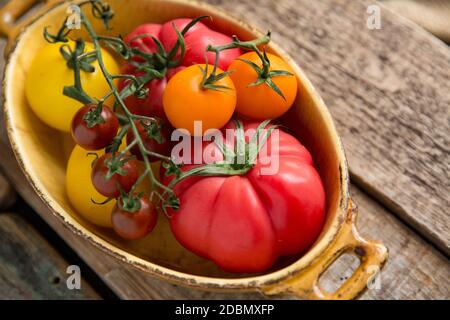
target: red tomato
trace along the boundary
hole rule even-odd
[[[186,53],[183,61],[183,65],[188,66],[195,64],[202,64],[206,63],[205,56],[206,49],[209,44],[215,46],[227,44],[232,42],[232,38],[230,36],[208,29],[202,29],[195,33],[191,33],[185,36],[186,48]],[[236,48],[234,49],[222,51],[219,56],[219,62],[218,67],[223,70],[227,70],[230,64],[241,55],[244,53],[241,49]],[[207,55],[208,64],[213,65],[215,61],[216,56],[214,52],[207,52],[206,57]]]
[[[153,53],[157,51],[157,47],[154,41],[150,36],[154,36],[154,37],[158,38],[161,30],[161,25],[157,24],[144,24],[139,26],[128,35],[124,39],[125,43],[134,48],[138,48],[145,53]],[[144,61],[141,59],[136,57],[135,61]],[[150,35],[147,37],[139,37],[146,34]]]
[[[170,21],[162,25],[160,33],[160,40],[168,53],[173,47],[177,41],[178,37],[173,26],[174,24],[181,33],[185,27],[192,21],[192,19],[186,18],[179,18]],[[198,32],[202,30],[211,30],[205,25],[199,21],[191,28],[189,30],[185,35],[185,37]]]
[[[255,163],[245,174],[229,176],[190,177],[175,185],[174,190],[182,205],[178,211],[168,210],[173,217],[170,222],[173,233],[180,243],[188,249],[199,255],[210,259],[223,269],[232,272],[261,272],[270,268],[278,257],[302,253],[310,247],[317,238],[322,228],[325,218],[325,192],[320,176],[314,167],[312,157],[306,148],[294,137],[276,128],[261,150]],[[208,147],[221,156],[218,146],[213,143],[203,143],[203,152]],[[277,163],[279,167],[270,175],[263,171]],[[255,129],[258,124],[250,123],[245,125],[245,130]],[[185,165],[181,170],[185,171],[194,167]],[[168,184],[171,179],[165,178],[164,183]],[[224,142],[232,148],[234,143]],[[227,128],[235,128],[230,123]]]
[[[72,121],[71,130],[72,136],[75,142],[83,148],[87,150],[99,150],[108,146],[112,141],[116,135],[119,127],[119,122],[114,112],[107,106],[103,105],[100,115],[96,115],[97,104],[88,104],[80,109],[75,115]]]
[[[161,79],[155,79],[147,83],[144,87],[148,89],[148,93],[146,97],[140,98],[133,95],[126,98],[124,101],[129,111],[134,114],[152,117],[154,116],[162,119],[166,118],[163,107],[162,97],[168,81],[175,74],[186,67],[180,66],[180,67],[169,69],[165,77]],[[145,74],[141,72],[136,72],[136,68],[130,64],[125,64],[122,69],[122,74],[131,74],[139,77]],[[119,91],[123,90],[130,80],[121,80],[118,87]]]
[[[166,122],[160,121],[156,124],[148,120],[136,120],[135,123],[146,150],[157,153],[162,155],[169,156],[171,151],[171,142],[170,137],[172,130],[171,126]],[[139,148],[136,144],[130,151],[139,160],[143,160],[142,154]],[[127,145],[131,144],[135,138],[132,128],[130,128],[127,133]],[[159,161],[162,159],[152,156],[148,156],[149,161],[153,162],[155,161]],[[143,126],[145,125],[150,127],[147,129]],[[159,131],[159,134],[153,131],[154,130]]]
[[[128,193],[139,177],[138,166],[137,161],[132,159],[126,159],[117,155],[113,156],[111,153],[107,153],[96,160],[92,169],[91,178],[93,185],[98,192],[108,198],[116,198],[120,196],[122,191]],[[113,173],[109,178],[108,173]]]
[[[153,204],[146,198],[142,198],[137,201],[140,201],[140,206],[139,210],[132,212],[119,208],[117,204],[112,213],[112,225],[115,232],[124,239],[131,240],[136,240],[144,237],[150,233],[154,228],[157,222],[157,212]]]

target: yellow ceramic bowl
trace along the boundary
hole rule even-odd
[[[327,197],[327,220],[320,237],[307,253],[278,265],[264,274],[240,275],[225,273],[210,262],[195,256],[181,247],[174,239],[169,231],[167,221],[161,220],[155,233],[143,240],[134,242],[123,242],[110,231],[93,226],[81,218],[69,203],[64,186],[67,152],[63,152],[68,138],[41,123],[32,112],[26,101],[24,83],[33,55],[43,44],[42,31],[45,26],[59,26],[67,15],[68,2],[58,3],[49,3],[35,19],[20,26],[15,26],[11,23],[37,0],[11,1],[0,13],[0,29],[9,36],[11,44],[5,73],[4,90],[5,103],[4,110],[9,137],[18,161],[32,186],[58,219],[62,220],[75,233],[96,245],[104,251],[128,264],[169,281],[210,290],[257,290],[268,294],[291,293],[303,298],[327,299],[338,298],[354,298],[363,290],[376,268],[366,268],[370,265],[382,266],[387,257],[387,250],[383,245],[361,239],[354,228],[356,212],[349,196],[349,179],[346,159],[342,145],[326,106],[303,72],[276,44],[269,49],[289,62],[297,77],[299,86],[298,98],[287,116],[285,124],[297,134],[312,153],[325,186]],[[251,39],[262,35],[255,29],[207,5],[183,0],[136,0],[132,1],[118,0],[108,0],[115,12],[112,34],[125,34],[141,23],[155,22],[160,23],[179,17],[196,17],[202,15],[213,16],[215,28],[225,33],[238,35],[242,39]],[[361,265],[348,280],[334,293],[325,292],[318,286],[318,279],[331,263],[344,252],[355,253],[360,259]],[[99,21],[94,27],[102,29]]]

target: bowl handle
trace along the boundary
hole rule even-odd
[[[373,241],[368,241],[360,237],[355,226],[357,214],[357,207],[350,199],[348,214],[340,231],[333,243],[327,248],[325,253],[312,262],[312,265],[304,271],[294,275],[288,279],[271,287],[266,287],[262,289],[266,294],[292,294],[300,298],[323,300],[342,300],[355,298],[361,294],[375,275],[381,268],[385,262],[388,256],[388,250],[383,244]],[[359,258],[360,264],[349,279],[344,282],[339,289],[332,293],[324,291],[319,284],[319,280],[321,276],[328,268],[335,261],[344,253],[350,253],[355,255]]]
[[[45,11],[54,4],[60,0],[11,0],[5,5],[0,9],[0,34],[3,36],[8,38],[8,44],[5,50],[5,55],[9,52],[12,44],[16,37],[20,31],[25,25],[29,23],[32,17],[28,17],[22,21],[18,21],[22,17],[31,9],[37,4],[41,2],[45,4],[35,12],[38,14]]]

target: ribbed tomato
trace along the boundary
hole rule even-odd
[[[279,129],[274,129],[260,150],[256,161],[248,161],[244,164],[234,161],[220,169],[214,169],[215,175],[191,176],[175,184],[175,194],[179,197],[181,206],[178,211],[168,210],[172,217],[170,222],[174,235],[183,246],[201,256],[210,259],[223,269],[232,272],[261,272],[270,268],[278,257],[301,253],[308,249],[317,238],[322,228],[325,217],[325,191],[320,177],[314,166],[311,154],[296,138]],[[223,155],[215,142],[203,143],[202,151],[206,154],[214,154],[218,161],[223,160]],[[259,123],[248,123],[244,125],[247,144]],[[200,165],[184,165],[181,171],[186,172],[193,168],[199,169]],[[225,129],[231,129],[236,138],[237,130],[234,124],[229,124]],[[233,141],[225,141],[225,145],[232,149],[238,144]],[[163,182],[168,185],[174,184],[167,176]],[[188,153],[187,158],[183,158],[184,164],[192,159]],[[248,159],[248,151],[252,148],[245,148],[245,159]]]

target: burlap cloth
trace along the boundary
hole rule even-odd
[[[413,21],[432,33],[439,38],[448,43],[450,43],[450,0],[380,0],[383,4],[393,11]]]

